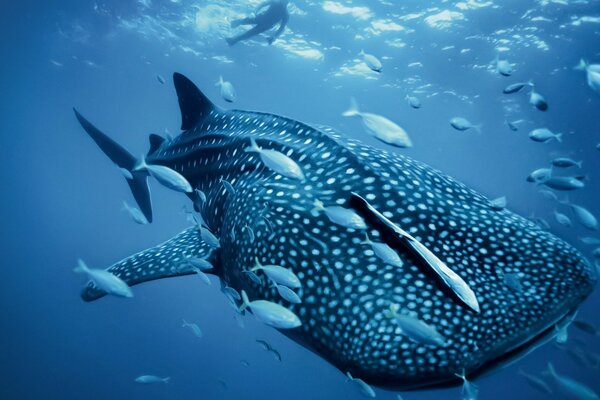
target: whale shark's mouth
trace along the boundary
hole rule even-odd
[[[479,365],[471,366],[471,372],[467,371],[468,379],[472,380],[486,376],[517,362],[540,347],[548,343],[554,339],[558,333],[557,327],[567,323],[573,318],[577,311],[576,309],[561,314],[546,325],[542,330],[535,334],[527,336],[525,339],[518,339],[508,345],[508,350],[499,350],[500,355],[491,358]],[[405,388],[402,388],[406,390],[417,390],[425,388],[432,389],[438,388],[440,389],[458,386],[463,383],[462,379],[457,378],[424,385]]]

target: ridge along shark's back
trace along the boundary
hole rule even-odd
[[[168,142],[154,136],[146,162],[170,168],[188,180],[196,191],[189,195],[202,222],[165,243],[116,263],[108,269],[131,285],[150,280],[195,273],[193,259],[208,259],[223,284],[254,299],[277,303],[296,314],[302,325],[285,333],[352,375],[379,385],[410,388],[460,381],[455,375],[465,370],[469,376],[482,372],[533,345],[535,340],[552,334],[555,325],[569,318],[593,288],[595,273],[577,251],[558,238],[509,211],[495,209],[485,197],[437,171],[412,159],[343,139],[327,129],[318,129],[291,119],[270,114],[219,110],[186,78],[176,73],[174,79],[181,108],[183,134]],[[275,265],[294,273],[302,284],[296,291],[301,303],[285,300],[264,270],[249,271],[257,262],[261,265]],[[301,168],[303,179],[288,178],[280,167],[289,162]],[[82,294],[87,301],[104,295],[91,283]],[[381,254],[392,251],[401,261],[389,264]],[[84,128],[98,137],[98,130],[87,123]],[[426,338],[435,332],[436,341]]]

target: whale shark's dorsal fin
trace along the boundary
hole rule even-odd
[[[205,117],[213,110],[217,108],[198,88],[193,82],[183,75],[179,73],[174,73],[173,78],[174,83],[177,94],[182,117],[182,121],[181,130],[188,130],[193,128]]]

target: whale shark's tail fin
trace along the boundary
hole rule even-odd
[[[110,266],[107,270],[127,283],[130,287],[148,281],[171,277],[195,274],[199,270],[191,263],[200,258],[206,259],[213,265],[213,269],[207,272],[219,275],[220,265],[214,249],[209,246],[202,240],[199,230],[195,227],[190,227],[169,240],[156,246],[130,256]],[[83,300],[89,302],[103,297],[107,294],[97,287],[90,281],[80,294]]]
[[[147,173],[139,171],[133,171],[137,163],[137,159],[125,149],[94,126],[75,109],[73,109],[78,120],[86,132],[110,159],[119,167],[123,170],[126,179],[132,193],[140,209],[146,218],[148,222],[152,222],[152,208],[149,188],[147,182]]]

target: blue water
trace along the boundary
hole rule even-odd
[[[0,361],[0,399],[248,399],[357,399],[364,398],[335,367],[247,315],[243,330],[234,319],[235,314],[218,288],[217,279],[208,287],[193,276],[151,282],[134,287],[135,299],[106,298],[87,304],[78,297],[85,278],[71,271],[80,256],[97,269],[170,238],[188,225],[181,211],[185,198],[152,182],[155,221],[146,227],[134,224],[120,208],[123,199],[134,202],[119,172],[84,133],[70,110],[74,106],[134,154],[146,153],[148,133],[179,133],[180,115],[170,76],[175,71],[184,73],[218,104],[225,107],[215,83],[222,74],[237,90],[236,108],[266,111],[325,125],[381,148],[386,146],[365,134],[357,120],[341,117],[353,95],[363,109],[383,115],[402,125],[414,141],[414,148],[395,150],[440,169],[491,198],[506,195],[510,209],[524,216],[535,215],[550,221],[552,231],[590,256],[594,246],[583,245],[577,237],[595,234],[581,227],[563,228],[552,219],[552,209],[569,210],[543,198],[524,178],[535,168],[546,166],[555,155],[566,155],[583,161],[587,187],[568,196],[600,216],[600,153],[594,148],[600,140],[600,95],[587,86],[584,73],[572,70],[581,57],[600,63],[600,3],[596,1],[504,1],[489,2],[413,1],[355,1],[294,1],[288,29],[272,47],[260,39],[228,48],[222,37],[230,33],[226,21],[250,12],[258,2],[237,1],[68,1],[51,2],[21,1],[0,3],[0,41],[2,52],[0,91],[2,202],[2,237]],[[538,374],[551,360],[559,371],[599,391],[598,369],[579,364],[551,343],[514,365],[477,381],[481,399],[546,399],[515,373],[519,368]],[[505,85],[531,79],[551,106],[545,114],[527,104],[527,94],[502,95]],[[570,328],[569,347],[600,354],[600,339]],[[460,399],[460,388],[402,393],[405,399]],[[564,142],[534,143],[526,134],[538,126],[564,133]],[[501,77],[490,67],[497,49],[516,66],[512,78]],[[600,326],[597,292],[584,303],[577,317]],[[484,126],[481,134],[453,131],[447,120],[458,115]],[[357,56],[362,49],[381,58],[384,66],[381,75],[367,70]],[[138,385],[132,380],[142,373],[173,377],[168,385]],[[198,323],[205,335],[200,340],[180,325],[182,318]],[[281,363],[263,350],[254,340],[265,339],[283,355]],[[412,92],[424,103],[420,110],[410,109],[403,97]],[[523,119],[518,132],[509,131],[503,120]],[[377,389],[377,398],[394,399],[395,393]],[[156,80],[158,73],[168,81],[163,85]]]

